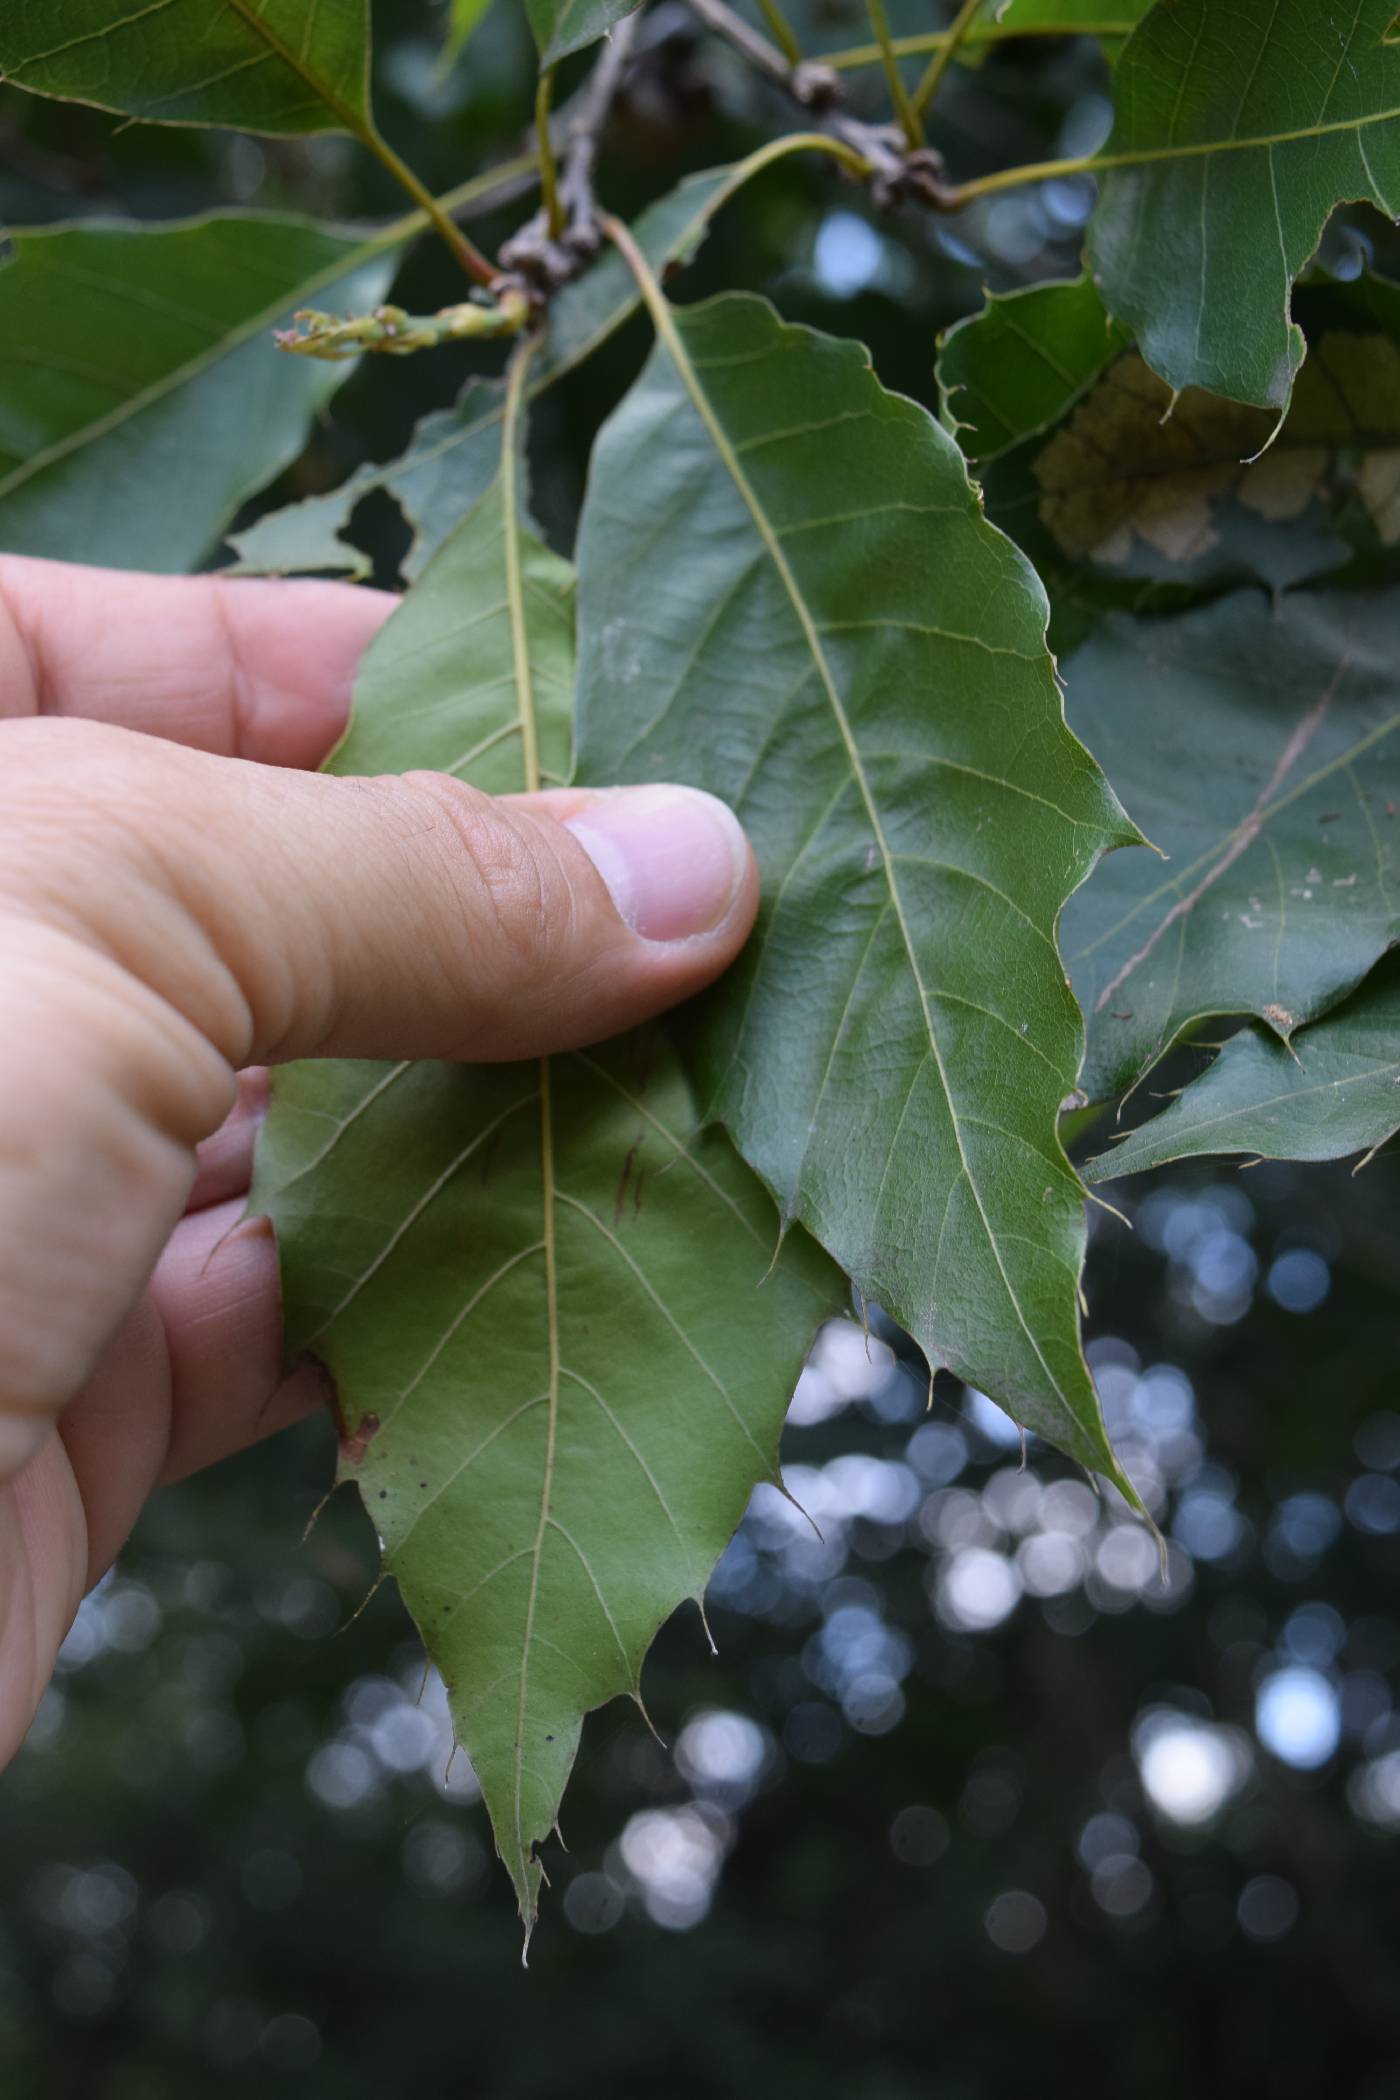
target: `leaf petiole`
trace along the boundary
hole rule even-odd
[[[560,191],[557,166],[550,134],[550,120],[555,72],[552,66],[541,72],[536,92],[535,109],[536,148],[539,168],[541,190],[549,238],[556,242],[562,238],[566,222]]]
[[[917,119],[921,119],[933,101],[944,75],[967,37],[982,7],[983,0],[963,0],[941,46],[937,48],[911,98],[911,105]]]
[[[879,50],[893,107],[910,150],[916,151],[924,145],[924,136],[917,103],[911,99],[905,86],[893,47],[884,0],[867,0],[867,9]],[[982,0],[972,0],[973,6],[979,6]]]
[[[794,69],[802,65],[804,56],[800,42],[777,0],[759,0],[760,10],[776,42]]]

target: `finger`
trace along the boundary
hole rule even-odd
[[[100,720],[214,753],[284,766],[315,767],[345,727],[354,672],[364,648],[397,602],[393,595],[332,582],[148,576],[17,557],[0,557],[0,718],[55,714]]]
[[[83,1507],[60,1439],[51,1435],[31,1465],[15,1480],[0,1485],[0,1767],[4,1766],[20,1745],[52,1674],[54,1661],[84,1592],[87,1561],[87,1534]]]
[[[181,1221],[172,1235],[153,1278],[150,1294],[162,1320],[170,1369],[171,1403],[169,1434],[158,1477],[163,1484],[178,1480],[286,1427],[328,1404],[332,1390],[323,1368],[310,1361],[285,1373],[279,1267],[272,1229],[266,1218],[244,1219],[241,1197]]]
[[[597,1040],[650,1016],[708,984],[736,955],[757,911],[757,870],[738,820],[713,797],[682,787],[653,787],[496,801],[443,774],[347,780],[221,760],[109,728],[53,721],[8,725],[0,818],[0,899],[29,921],[75,934],[190,1025],[234,1067],[301,1056],[517,1058]]]
[[[196,1177],[185,1206],[188,1214],[245,1194],[250,1186],[257,1136],[265,1117],[268,1097],[268,1080],[265,1068],[253,1067],[238,1075],[238,1093],[232,1110],[212,1136],[196,1147]]]
[[[320,1367],[310,1363],[283,1376],[280,1291],[275,1246],[267,1220],[242,1221],[243,1201],[235,1199],[180,1222],[161,1258],[150,1288],[105,1348],[90,1377],[63,1416],[59,1431],[86,1512],[89,1544],[85,1583],[95,1582],[118,1555],[149,1493],[293,1423],[326,1403],[330,1387]]]

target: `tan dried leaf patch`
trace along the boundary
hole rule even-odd
[[[1176,396],[1134,351],[1112,365],[1034,462],[1042,520],[1068,554],[1108,567],[1124,565],[1138,542],[1172,562],[1190,564],[1219,544],[1218,507],[1233,502],[1274,523],[1299,519],[1314,498],[1354,487],[1385,545],[1400,543],[1400,345],[1383,335],[1331,333],[1315,345],[1300,375],[1287,420],[1275,437],[1273,415],[1191,388]]]

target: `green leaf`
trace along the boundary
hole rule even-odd
[[[356,506],[370,494],[381,489],[397,502],[413,538],[401,564],[404,575],[414,581],[499,471],[503,390],[498,384],[471,379],[455,407],[432,412],[418,421],[406,451],[383,466],[363,465],[337,488],[269,513],[229,540],[238,558],[233,573],[292,574],[346,572],[359,579],[370,572],[369,558],[345,536]]]
[[[1103,33],[1126,36],[1149,10],[1153,0],[985,0],[972,35],[996,28],[1003,37],[1049,31],[1059,35]]]
[[[939,1363],[981,1386],[1020,1420],[1091,1465],[1115,1470],[1079,1345],[1075,1294],[1084,1240],[1080,1191],[1059,1147],[1055,1117],[1077,1076],[1082,1029],[1054,943],[1060,906],[1106,846],[1134,837],[1097,768],[1066,730],[1044,634],[1046,605],[1034,575],[1007,541],[983,522],[956,446],[921,408],[881,388],[859,347],[781,323],[763,301],[736,296],[673,312],[647,283],[659,340],[644,374],[596,443],[580,534],[580,780],[682,779],[720,793],[744,816],[764,871],[761,924],[739,965],[687,1021],[684,1038],[706,1112],[722,1119],[791,1219],[800,1219]]]
[[[1168,1109],[1133,1131],[1111,1150],[1089,1162],[1083,1170],[1088,1181],[1102,1182],[1186,1157],[1245,1153],[1268,1158],[1319,1161],[1372,1152],[1400,1130],[1400,954],[1384,960],[1347,1002],[1296,1034],[1287,1047],[1269,1030],[1252,1024],[1231,1037],[1204,1073],[1181,1092]]]
[[[640,0],[525,0],[526,12],[539,50],[541,67],[545,68],[596,41],[636,8]]]
[[[1178,396],[1116,337],[1091,284],[1049,285],[989,301],[983,313],[949,333],[939,367],[947,421],[968,451],[984,457],[979,472],[988,516],[1017,541],[1043,578],[1052,601],[1052,646],[1067,655],[1111,608],[1166,610],[1199,597],[1202,586],[1259,579],[1280,590],[1358,560],[1378,558],[1400,538],[1400,291],[1368,272],[1344,284],[1316,270],[1297,289],[1295,306],[1310,348],[1281,428],[1275,414],[1190,388]],[[1067,415],[1044,444],[1035,432],[1058,408]]]
[[[223,126],[268,134],[296,134],[333,130],[362,133],[369,128],[369,0],[159,0],[143,5],[127,0],[44,0],[44,5],[11,6],[0,13],[0,70],[7,84],[156,122]]]
[[[1303,332],[1289,317],[1289,287],[1315,250],[1331,208],[1346,200],[1370,201],[1392,217],[1400,210],[1400,43],[1391,37],[1395,0],[1354,0],[1346,7],[1306,0],[1162,0],[1134,32],[1116,73],[1116,123],[1103,157],[1111,164],[1089,232],[1088,260],[1111,311],[1131,328],[1148,363],[1173,387],[1199,386],[1260,407],[1283,409],[1304,354]]]
[[[937,374],[945,426],[957,436],[969,458],[986,462],[1057,423],[1110,363],[1130,345],[1129,333],[1111,319],[1093,282],[1084,276],[1072,281],[1039,285],[1005,295],[990,295],[982,311],[954,325],[940,341]]]
[[[574,674],[574,580],[570,566],[507,517],[504,476],[498,472],[471,512],[461,521],[363,657],[356,682],[352,723],[329,765],[335,773],[369,775],[424,768],[455,775],[490,793],[518,792],[525,787],[527,726],[534,753],[529,761],[546,784],[561,784],[569,772]],[[517,691],[505,555],[513,547],[527,619],[529,709]]]
[[[719,1133],[705,1133],[675,1058],[652,1036],[524,1066],[306,1064],[277,1074],[252,1199],[277,1224],[291,1353],[314,1349],[335,1375],[343,1423],[341,1478],[357,1482],[401,1591],[446,1682],[457,1736],[473,1762],[529,1932],[542,1875],[534,1850],[553,1830],[587,1710],[638,1688],[644,1652],[663,1619],[685,1598],[698,1599],[758,1477],[776,1478],[776,1441],[803,1354],[817,1323],[843,1302],[841,1279],[808,1240],[794,1235],[770,1274],[779,1223],[766,1194]],[[331,764],[341,774],[432,766],[493,792],[536,786],[567,768],[572,670],[572,574],[519,525],[519,491],[499,476],[373,642],[357,685],[352,727]],[[509,405],[504,455],[517,458]]]
[[[1097,36],[1108,58],[1116,60],[1125,43],[1152,4],[1152,0],[986,0],[976,26],[1001,39],[1009,36],[1045,34]],[[978,40],[976,27],[970,40],[975,49]]]
[[[957,62],[967,67],[978,67],[993,49],[1016,37],[1046,37],[1095,36],[1110,63],[1115,62],[1125,43],[1152,4],[1152,0],[984,0],[958,47]],[[835,9],[810,3],[792,11],[794,27],[808,52],[843,71],[882,63],[881,48],[876,42],[842,50],[831,50]],[[930,53],[946,41],[946,27],[892,38],[895,56],[906,59]]]
[[[294,1347],[313,1347],[336,1378],[345,1429],[340,1477],[358,1483],[392,1573],[446,1683],[457,1737],[473,1763],[528,1928],[535,1914],[541,1872],[533,1852],[555,1826],[585,1713],[622,1693],[637,1696],[643,1656],[660,1623],[687,1597],[698,1600],[758,1478],[776,1479],[777,1438],[807,1342],[837,1301],[832,1274],[810,1246],[793,1240],[765,1283],[777,1227],[770,1202],[721,1136],[703,1132],[674,1058],[653,1041],[551,1060],[543,1093],[539,1067],[303,1065],[278,1076],[253,1201],[277,1223]]]
[[[1082,1087],[1090,1100],[1107,1099],[1135,1083],[1179,1036],[1215,1016],[1252,1013],[1284,1038],[1347,995],[1400,933],[1400,712],[1394,667],[1400,658],[1400,605],[1394,593],[1294,593],[1275,609],[1262,594],[1248,591],[1174,618],[1152,622],[1115,614],[1065,666],[1068,714],[1165,860],[1142,853],[1114,855],[1068,906],[1063,946],[1090,1029]]]
[[[369,573],[369,560],[347,537],[353,511],[366,495],[381,488],[397,499],[414,536],[402,570],[412,580],[497,469],[501,390],[472,379],[453,410],[434,412],[419,422],[405,454],[383,466],[363,466],[337,488],[268,514],[232,540],[238,573]],[[578,366],[624,325],[641,304],[636,282],[620,254],[611,249],[551,301],[546,339],[530,368],[526,397],[531,399]],[[640,214],[632,233],[651,267],[659,273],[680,267],[692,259],[719,208],[790,148],[780,140],[733,165],[692,175]]]
[[[0,360],[7,374],[0,406],[0,547],[36,555],[152,570],[187,570],[199,565],[240,503],[279,472],[302,449],[309,420],[355,367],[278,356],[271,342],[271,328],[315,294],[349,306],[373,304],[386,290],[394,243],[288,216],[218,214],[156,229],[98,222],[12,235],[11,259],[0,270]]]
[[[660,275],[688,265],[702,244],[718,211],[763,171],[795,149],[781,139],[760,148],[737,163],[694,173],[640,213],[631,233],[650,267]],[[610,248],[551,301],[545,345],[530,381],[532,393],[574,367],[600,347],[640,308],[642,301],[635,280],[621,254]]]
[[[491,0],[450,0],[449,27],[443,55],[445,64],[450,65],[458,58],[488,10]]]

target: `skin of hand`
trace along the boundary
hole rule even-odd
[[[82,1595],[111,1564],[149,1492],[290,1423],[328,1398],[324,1372],[310,1362],[283,1373],[276,1252],[266,1220],[241,1222],[268,1063],[314,1056],[494,1060],[536,1055],[608,1037],[702,988],[736,956],[757,912],[758,874],[738,820],[711,796],[669,786],[490,799],[445,774],[350,780],[313,772],[344,728],[356,660],[396,601],[342,584],[146,577],[0,557],[0,1765],[22,1741]]]

